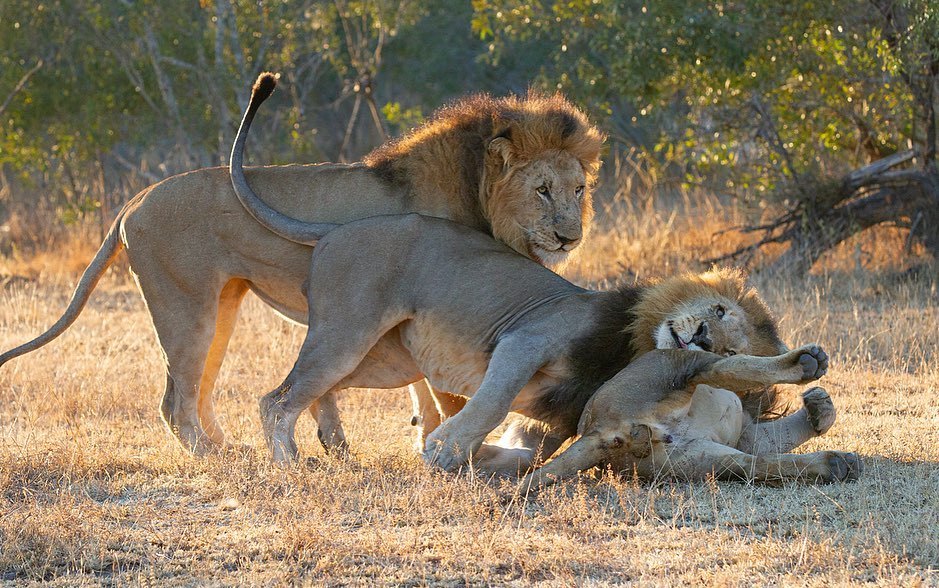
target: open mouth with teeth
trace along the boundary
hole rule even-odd
[[[682,338],[673,327],[669,327],[669,332],[677,348],[686,350],[690,349],[706,351],[711,351],[711,342],[707,335],[707,329],[705,324],[701,323],[696,331],[687,342]]]

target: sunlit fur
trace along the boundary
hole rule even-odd
[[[593,215],[590,191],[598,172],[604,135],[589,122],[583,113],[560,95],[544,96],[532,93],[525,97],[492,98],[483,94],[466,98],[438,111],[433,118],[401,139],[381,147],[365,158],[365,164],[385,178],[405,185],[411,194],[435,194],[442,199],[459,199],[489,222],[493,236],[519,252],[556,269],[583,240]],[[538,193],[540,186],[548,189],[547,197]],[[565,245],[557,236],[573,240]]]

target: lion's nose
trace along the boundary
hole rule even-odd
[[[712,342],[709,336],[709,330],[707,324],[701,323],[689,343],[697,344],[703,351],[710,351],[712,347]]]

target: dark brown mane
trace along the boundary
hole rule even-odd
[[[378,147],[364,158],[364,163],[386,181],[420,190],[432,187],[452,198],[460,198],[474,206],[479,206],[479,190],[489,142],[496,137],[505,137],[511,141],[516,157],[520,160],[530,159],[546,151],[559,150],[571,153],[582,164],[589,183],[594,183],[600,164],[600,152],[604,138],[603,134],[591,124],[584,113],[559,94],[548,96],[532,92],[525,97],[510,96],[495,98],[485,94],[472,95],[453,102],[436,111],[429,120],[402,137]],[[459,186],[451,178],[459,178]]]
[[[598,294],[598,307],[591,334],[576,341],[570,355],[572,377],[545,391],[537,403],[537,419],[568,431],[570,435],[574,435],[584,406],[600,386],[626,366],[634,358],[633,334],[625,328],[635,320],[634,309],[646,287],[642,286],[621,286]],[[566,422],[557,422],[557,418],[563,418]]]

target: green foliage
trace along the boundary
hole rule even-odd
[[[261,70],[281,71],[285,79],[252,132],[252,145],[263,145],[263,162],[335,159],[345,139],[354,143],[348,153],[364,153],[381,139],[370,122],[349,125],[355,95],[366,81],[392,135],[401,134],[446,100],[471,91],[524,93],[529,86],[562,91],[587,108],[618,144],[637,149],[669,178],[754,197],[800,178],[831,176],[912,144],[924,146],[930,142],[929,106],[939,66],[939,11],[927,0],[800,0],[794,3],[607,0],[340,0],[329,2],[258,2],[246,0],[42,0],[6,0],[0,4],[0,164],[78,203],[80,190],[58,186],[79,185],[103,161],[147,162],[164,174],[225,161],[251,84]]]
[[[399,102],[389,102],[382,107],[381,111],[385,119],[392,128],[394,134],[403,134],[409,129],[417,126],[423,122],[424,118],[420,107],[403,108]]]
[[[712,185],[747,194],[759,193],[797,176],[831,174],[892,152],[909,140],[916,115],[901,64],[915,52],[904,47],[904,43],[922,47],[917,38],[936,40],[936,9],[923,0],[904,0],[906,12],[916,15],[906,40],[893,43],[883,34],[884,16],[868,1],[769,3],[758,0],[719,2],[575,0],[565,1],[474,0],[474,31],[491,41],[494,58],[515,50],[516,44],[537,42],[554,48],[539,66],[541,86],[563,89],[614,121],[620,118],[618,129],[643,131],[613,133],[613,138],[632,143],[632,135],[653,135],[652,145],[641,145],[658,162],[678,167],[687,183],[710,181]]]

